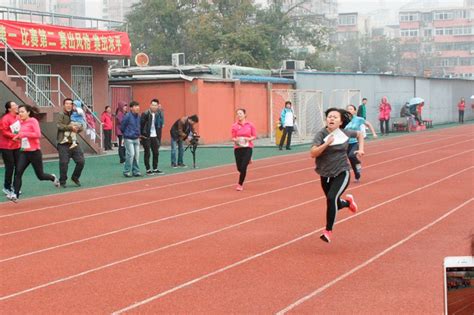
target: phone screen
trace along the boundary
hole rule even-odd
[[[470,315],[474,314],[474,266],[470,266],[468,267],[446,267],[446,292],[447,314],[466,314]]]

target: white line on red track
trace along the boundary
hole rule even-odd
[[[29,210],[8,214],[0,215],[0,218],[10,217],[20,215],[56,208],[60,208],[66,206],[112,198],[125,195],[171,187],[179,185],[197,182],[236,174],[236,171],[215,175],[209,176],[191,180],[181,181],[174,183],[154,187],[144,188],[133,190],[128,189],[119,193],[111,194],[105,194],[102,196],[93,198],[77,200]],[[398,150],[404,150],[407,148],[419,146],[421,143],[416,143],[369,154],[365,156],[374,156]],[[251,168],[254,170],[268,168],[307,160],[307,158],[298,159],[262,166]],[[75,191],[77,193],[93,189],[101,189],[118,185],[125,185],[132,182],[126,182],[124,183],[120,183],[104,186],[84,189]],[[451,138],[459,137],[459,135],[452,136],[447,136],[443,138],[438,138],[434,140],[424,142],[423,144],[427,144],[442,141]],[[135,181],[131,183],[153,180],[156,180],[156,178],[151,178],[147,179],[144,179],[140,181]],[[282,157],[280,156],[277,157],[273,157],[257,160],[259,161]],[[308,155],[308,152],[294,154],[293,156],[298,156],[304,154]],[[233,165],[233,163],[215,167],[215,168],[229,166]],[[387,143],[369,142],[371,144],[376,143],[380,146]],[[49,198],[48,197],[36,197],[30,198],[27,200],[42,198]],[[182,172],[178,174],[172,174],[173,176],[183,174]],[[409,138],[411,143],[414,139]],[[213,168],[207,168],[206,171]],[[70,194],[74,192],[66,192]],[[391,142],[387,144],[392,144]]]
[[[0,234],[0,237],[21,233],[65,223],[77,221],[99,216],[135,208],[149,205],[161,202],[192,196],[234,186],[234,184],[227,184],[203,190],[188,193],[171,197],[150,201],[133,205],[100,212],[78,217],[68,219],[35,226],[18,230],[8,232]],[[378,163],[370,165],[364,168],[373,167],[409,157],[418,155],[433,151],[437,151],[440,149],[458,145],[467,142],[471,142],[474,140],[470,139],[431,149],[422,151],[388,160]],[[247,183],[255,182],[283,176],[294,173],[313,169],[313,167],[273,175],[248,181]],[[314,182],[314,180],[306,182],[307,183]]]
[[[62,278],[4,296],[0,297],[0,301],[6,300],[15,297],[34,291],[60,283],[115,266],[127,262],[156,253],[163,250],[174,247],[228,230],[279,213],[305,205],[324,198],[323,196],[310,200],[263,215],[250,219],[242,221],[236,224],[229,225],[223,228],[206,233],[152,250],[94,268],[66,277]],[[179,286],[154,296],[153,300],[210,277],[214,275],[230,269],[294,243],[298,241],[313,235],[321,231],[325,228],[320,228],[297,238],[232,264],[193,280],[187,282]],[[388,203],[397,200],[444,181],[474,167],[472,166],[462,170],[426,185],[397,196],[362,211],[357,214],[339,221],[335,223],[336,225],[352,219]],[[463,152],[418,166],[414,168],[405,170],[370,182],[365,183],[349,189],[349,191],[356,189],[405,173],[410,172],[416,169],[430,165],[465,153],[474,151],[471,149]]]
[[[412,233],[408,236],[375,255],[369,259],[346,272],[342,274],[333,280],[320,287],[309,294],[299,299],[285,308],[275,314],[282,315],[302,304],[306,301],[314,297],[337,283],[353,274],[383,256],[389,252],[402,245],[417,235],[443,220],[453,213],[462,208],[474,200],[474,198],[470,198],[461,204],[451,209],[446,213],[435,220]]]
[[[299,237],[246,258],[206,274],[200,277],[198,277],[167,290],[152,296],[148,298],[130,305],[113,313],[114,314],[120,314],[131,310],[168,295],[179,290],[190,286],[196,283],[221,273],[268,254],[295,243],[322,231],[325,227],[322,227]],[[385,201],[369,208],[355,215],[339,221],[335,224],[340,224],[346,221],[351,220],[356,217],[388,203],[397,200],[414,193],[437,184],[468,170],[474,168],[473,166],[471,166],[441,179],[420,187],[416,189]],[[473,200],[473,197],[460,206],[457,207],[437,220],[431,223],[427,228],[438,222],[462,206]],[[415,235],[422,231],[417,231]]]

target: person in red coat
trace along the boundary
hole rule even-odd
[[[4,186],[2,191],[5,195],[9,195],[13,190],[12,182],[17,170],[17,164],[19,157],[20,142],[12,140],[20,130],[20,123],[17,115],[18,105],[12,101],[8,101],[5,105],[5,112],[0,121],[0,149],[5,167]]]
[[[465,104],[465,100],[466,99],[462,98],[461,99],[457,106],[458,107],[459,115],[459,123],[463,124],[464,122],[464,118]]]
[[[106,106],[104,111],[101,115],[101,121],[103,125],[104,139],[104,150],[112,150],[112,141],[111,143],[113,124],[111,112],[111,108],[110,106]]]
[[[379,112],[380,130],[383,136],[384,135],[388,135],[389,133],[389,123],[391,112],[391,106],[388,102],[388,100],[386,96],[382,97],[381,102],[379,105]],[[385,129],[384,127],[385,124]]]

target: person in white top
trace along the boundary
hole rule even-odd
[[[282,150],[286,137],[289,139],[287,139],[286,148],[287,150],[291,150],[291,143],[292,133],[294,130],[294,126],[296,118],[293,111],[292,107],[292,103],[290,101],[286,101],[285,106],[282,111],[280,117],[280,122],[282,129],[283,127],[283,132],[279,145],[279,150]]]

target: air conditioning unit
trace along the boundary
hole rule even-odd
[[[183,53],[173,53],[172,56],[172,66],[176,67],[185,65],[185,54]]]
[[[229,80],[233,79],[233,72],[232,68],[228,67],[223,67],[222,70],[222,78],[225,79]]]
[[[474,50],[472,50],[471,49],[470,54],[474,54]]]
[[[303,70],[305,67],[305,61],[303,60],[284,60],[283,63],[283,69],[286,70]]]

